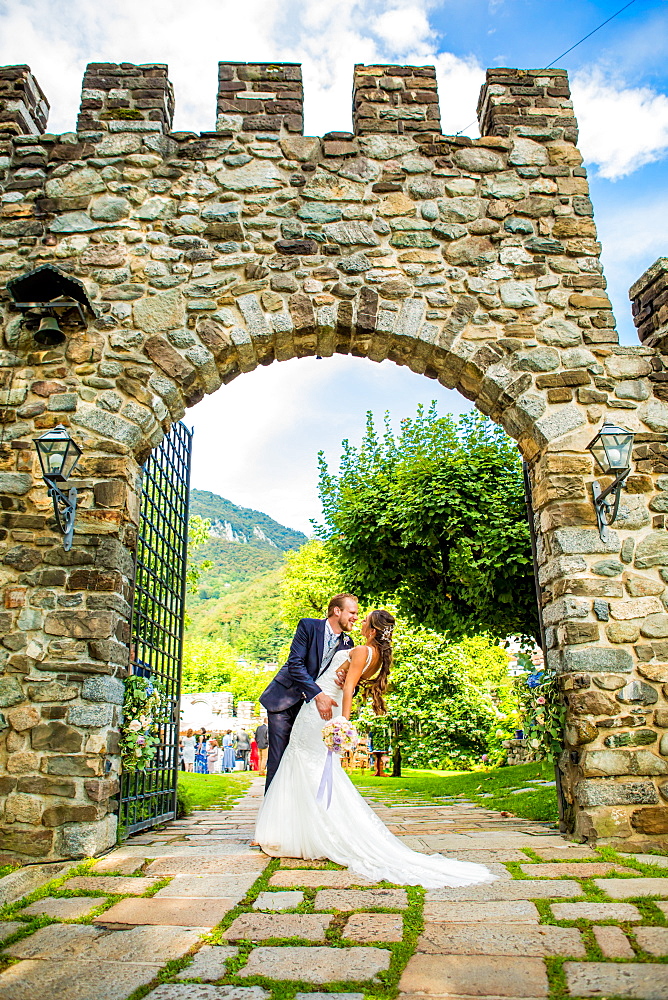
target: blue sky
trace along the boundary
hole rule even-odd
[[[437,67],[444,132],[457,132],[474,120],[477,95],[487,66],[539,67],[548,63],[624,5],[622,0],[447,0],[188,0],[119,0],[107,5],[81,0],[0,0],[0,64],[29,63],[51,102],[50,131],[70,131],[74,126],[83,71],[89,60],[168,62],[176,91],[176,129],[213,129],[218,59],[301,61],[304,69],[307,134],[350,128],[350,90],[354,62],[434,63]],[[191,410],[186,420],[196,427],[193,485],[221,493],[236,502],[265,510],[282,522],[304,529],[317,513],[316,454],[320,447],[335,461],[342,438],[360,439],[367,408],[380,415],[388,408],[396,421],[435,397],[442,412],[462,412],[470,404],[460,396],[395,365],[340,358],[284,362],[243,376]],[[623,344],[637,343],[627,296],[628,286],[658,257],[668,253],[668,0],[637,0],[630,8],[558,63],[569,72],[603,251],[604,266]]]

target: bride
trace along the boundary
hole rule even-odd
[[[267,855],[309,859],[328,859],[368,879],[429,888],[466,886],[494,880],[494,876],[482,865],[449,859],[439,854],[425,855],[411,850],[390,832],[358,792],[341,766],[339,755],[333,754],[333,786],[329,806],[318,794],[328,752],[321,733],[325,725],[313,700],[303,704],[292,729],[289,743],[273,780],[266,793],[257,818],[255,839]],[[365,695],[370,695],[376,715],[385,712],[384,697],[391,666],[394,617],[386,610],[373,610],[360,626],[366,644],[337,652],[326,671],[318,678],[318,687],[335,701],[342,715],[349,720],[355,688],[359,685]],[[347,672],[342,692],[337,679],[343,670]]]

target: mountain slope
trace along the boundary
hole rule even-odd
[[[269,547],[281,550],[297,549],[307,541],[305,534],[280,524],[266,514],[247,508],[238,506],[212,492],[192,489],[190,499],[190,514],[208,518],[211,522],[211,536],[233,543],[247,544],[252,541],[263,543]]]

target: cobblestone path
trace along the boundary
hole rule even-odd
[[[568,843],[546,826],[459,802],[420,804],[382,800],[372,802],[380,817],[412,847],[485,863],[500,876],[496,883],[468,889],[429,890],[375,885],[330,864],[270,859],[249,846],[262,787],[258,781],[231,811],[202,810],[159,831],[135,837],[101,861],[66,870],[33,894],[5,907],[0,924],[1,947],[0,1000],[244,1000],[363,1000],[363,996],[386,1000],[430,1000],[434,998],[520,998],[607,997],[665,1000],[668,994],[668,856],[618,855]]]

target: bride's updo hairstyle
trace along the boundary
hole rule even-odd
[[[369,616],[369,626],[375,630],[375,635],[370,641],[378,648],[380,656],[380,668],[374,678],[364,685],[364,692],[371,695],[373,709],[376,715],[383,715],[387,711],[383,695],[388,685],[389,676],[392,663],[392,639],[395,623],[394,615],[383,609],[378,609],[371,612]]]

